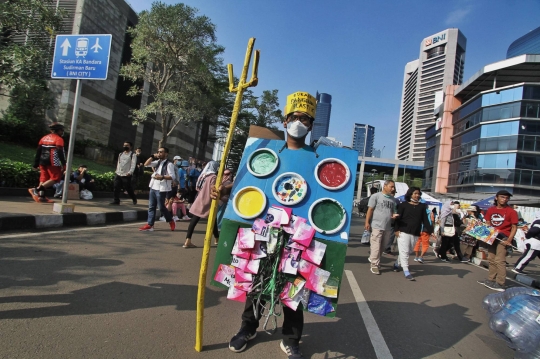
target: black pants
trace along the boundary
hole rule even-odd
[[[460,240],[457,234],[452,237],[442,236],[441,239],[441,246],[438,253],[441,259],[448,259],[447,256],[447,251],[450,247],[450,244],[452,244],[457,255],[459,260],[461,261],[463,257],[461,252],[460,245]]]
[[[530,261],[534,260],[537,256],[540,256],[540,251],[532,249],[530,244],[526,244],[526,250],[516,263],[515,268],[521,270],[522,270],[528,265]]]
[[[79,183],[79,190],[82,191],[84,189],[86,189],[90,191],[90,192],[94,192],[95,190],[95,183],[91,182],[87,183],[86,182],[84,183]]]
[[[120,199],[119,196],[123,189],[128,192],[128,194],[133,201],[137,200],[136,196],[133,191],[131,183],[132,179],[131,176],[121,176],[117,175],[115,176],[114,185],[114,202],[120,203]]]
[[[186,237],[187,238],[191,239],[195,228],[198,223],[200,219],[200,217],[193,215],[191,218],[188,228],[187,232]],[[220,238],[219,237],[219,232],[217,224],[217,219],[214,223],[213,234],[216,239]]]
[[[300,304],[296,311],[295,311],[288,307],[283,306],[283,315],[284,319],[282,329],[283,340],[285,344],[292,345],[298,345],[302,335],[304,320],[302,305]],[[259,321],[262,315],[259,315],[259,319],[255,319],[255,312],[253,302],[251,298],[247,298],[242,316],[242,329],[246,329],[252,332],[256,331],[259,326]],[[261,300],[261,307],[263,307],[265,303]]]

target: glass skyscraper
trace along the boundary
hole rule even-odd
[[[316,115],[315,119],[311,133],[311,143],[315,142],[321,137],[327,137],[328,135],[332,105],[331,104],[332,96],[328,94],[324,93],[319,93],[317,92],[316,96],[317,104],[316,111]]]
[[[506,58],[509,58],[525,54],[540,54],[540,26],[514,41],[508,48]]]
[[[354,150],[358,151],[359,156],[366,157],[372,157],[374,148],[373,149],[374,144],[375,128],[372,126],[364,124],[355,123],[353,134],[352,146],[351,146]]]

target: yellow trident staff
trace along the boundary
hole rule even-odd
[[[242,72],[238,85],[234,88],[233,65],[228,63],[229,87],[229,91],[237,93],[231,118],[229,130],[227,137],[216,180],[216,189],[219,189],[225,166],[226,159],[229,153],[238,115],[241,105],[244,91],[249,87],[255,87],[259,81],[257,77],[259,57],[260,53],[259,50],[255,50],[254,62],[252,68],[252,73],[250,81],[246,83],[247,74],[255,40],[255,38],[250,38],[248,44]],[[204,242],[198,286],[197,309],[196,339],[195,350],[199,352],[202,351],[203,328],[204,308],[204,298],[209,256],[211,245],[212,230],[216,219],[217,207],[217,200],[213,200],[211,205]]]

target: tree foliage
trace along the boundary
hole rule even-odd
[[[54,37],[61,28],[62,22],[65,13],[61,8],[57,9],[53,0],[10,0],[0,2],[0,26],[2,33],[0,45],[0,82],[5,86],[11,87],[28,85],[32,86],[32,81],[47,79],[45,71],[47,67],[47,60],[50,56],[51,40],[54,44]]]
[[[147,105],[140,109],[133,110],[133,122],[137,124],[146,121],[154,121],[160,123],[162,135],[160,145],[165,143],[178,124],[199,120],[209,115],[205,110],[212,106],[216,89],[216,76],[225,71],[220,56],[224,49],[216,43],[215,26],[208,17],[197,15],[198,10],[183,4],[167,5],[160,2],[154,2],[150,10],[141,12],[137,26],[128,30],[133,38],[131,61],[121,67],[120,74],[134,82],[143,81],[149,84]],[[127,94],[132,96],[146,92],[144,88],[134,85]]]
[[[230,169],[234,172],[236,172],[240,163],[249,133],[250,124],[273,129],[279,128],[275,125],[283,120],[282,112],[279,108],[278,93],[278,89],[270,90],[264,90],[260,97],[254,96],[253,91],[249,89],[243,94],[243,99],[236,123],[236,127],[226,165]],[[221,114],[218,124],[218,136],[224,138],[227,136],[234,102],[236,95],[235,93],[229,93],[226,98],[227,104],[223,107],[228,110]]]

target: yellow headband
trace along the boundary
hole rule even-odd
[[[295,112],[302,112],[315,119],[316,107],[316,100],[313,96],[306,92],[296,92],[289,95],[288,94],[285,109],[285,115]]]

